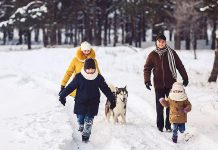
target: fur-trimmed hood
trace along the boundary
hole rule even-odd
[[[86,79],[89,80],[93,80],[97,78],[98,74],[98,70],[96,68],[95,71],[93,74],[87,74],[84,69],[84,66],[81,71],[82,76]]]
[[[81,49],[81,47],[79,47],[76,52],[76,57],[79,61],[83,62],[86,60],[84,59],[91,58],[95,59],[96,55],[95,56],[95,52],[91,47],[90,53],[87,58],[83,55],[83,53]]]

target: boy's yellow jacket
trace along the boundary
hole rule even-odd
[[[84,65],[85,59],[89,58],[93,58],[95,61],[96,67],[99,73],[100,73],[97,61],[95,58],[95,52],[92,48],[91,51],[87,58],[84,56],[82,50],[81,52],[81,48],[78,48],[76,52],[76,55],[72,60],[67,70],[61,83],[61,85],[65,87],[67,84],[71,76],[73,75],[73,79],[77,73],[81,72],[81,68],[82,69]],[[74,97],[75,97],[76,93],[76,90],[74,90],[70,95]]]

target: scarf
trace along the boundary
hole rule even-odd
[[[93,80],[97,78],[98,74],[97,68],[93,74],[87,74],[84,69],[84,66],[81,71],[82,76],[87,80]]]
[[[160,57],[163,53],[167,52],[168,59],[169,65],[173,78],[177,80],[177,76],[176,69],[175,59],[173,54],[173,50],[167,45],[166,46],[164,49],[160,49],[156,48],[154,51],[159,54]]]

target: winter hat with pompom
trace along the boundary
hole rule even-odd
[[[90,43],[89,43],[86,41],[85,41],[81,43],[81,49],[82,51],[87,50],[91,50],[91,47]]]
[[[96,69],[96,67],[94,59],[90,58],[89,58],[85,60],[84,67],[85,71],[87,69]]]
[[[184,88],[182,83],[175,82],[173,85],[171,90],[169,94],[169,98],[172,100],[179,101],[183,101],[187,99],[187,95]]]

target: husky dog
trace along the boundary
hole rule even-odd
[[[111,109],[110,108],[110,104],[108,100],[107,101],[105,107],[105,114],[108,121],[110,121],[110,119],[112,116],[114,124],[115,123],[119,123],[117,122],[120,121],[118,118],[120,115],[122,119],[122,123],[126,123],[126,106],[127,102],[128,92],[126,88],[126,86],[123,88],[113,87],[115,86],[109,85],[110,88],[115,97],[116,101],[116,106],[113,110]]]

